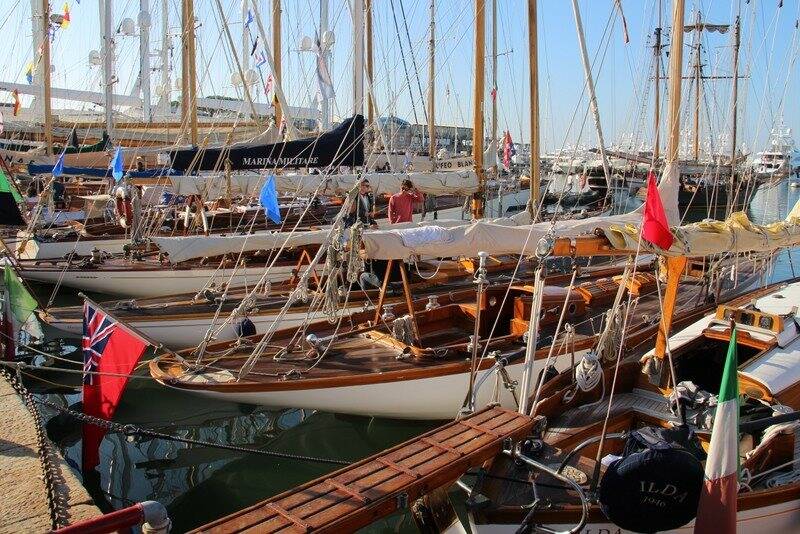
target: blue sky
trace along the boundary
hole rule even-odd
[[[784,8],[777,8],[779,0],[706,0],[699,2],[687,1],[687,22],[698,7],[709,22],[730,22],[740,8],[743,17],[741,71],[750,76],[740,84],[741,107],[740,140],[749,149],[760,147],[779,114],[794,132],[800,132],[800,66],[797,61],[800,39],[795,25],[800,15],[800,0],[784,0]],[[650,42],[661,2],[663,26],[669,26],[671,3],[667,0],[621,0],[631,41],[625,45],[621,21],[612,0],[580,0],[590,56],[594,58],[597,89],[603,126],[609,142],[632,138],[635,144],[649,141],[652,135],[652,87],[647,88],[651,57]],[[594,128],[586,119],[587,103],[571,4],[568,0],[539,0],[539,54],[542,136],[546,148],[554,149],[577,141],[595,144]],[[418,92],[417,71],[423,94],[427,89],[428,0],[374,0],[375,92],[380,114],[393,113],[410,121],[423,121],[423,103]],[[473,0],[437,0],[437,124],[470,124],[472,114]],[[529,110],[526,0],[498,0],[498,88],[499,130],[509,129],[516,140],[527,140]],[[58,34],[53,48],[54,86],[101,90],[99,69],[86,65],[89,51],[101,47],[98,0],[70,0],[72,25]],[[316,89],[312,56],[298,51],[299,39],[316,31],[319,0],[283,0],[283,54],[285,89],[292,105],[310,105]],[[195,0],[199,27],[198,72],[202,81],[201,94],[238,94],[229,77],[235,68],[223,34],[214,0]],[[14,6],[0,17],[0,43],[6,52],[3,62],[5,80],[24,83],[26,66],[34,55],[30,42],[30,0],[3,0]],[[331,27],[336,34],[332,70],[337,96],[335,110],[340,117],[351,113],[352,46],[350,13],[347,0],[330,0]],[[709,123],[716,134],[729,129],[730,82],[718,81],[705,84],[702,139],[710,139]],[[137,73],[138,41],[134,38],[118,38],[117,92],[129,92]],[[706,70],[723,76],[730,73],[730,35],[708,34],[703,39]],[[241,40],[241,0],[221,0],[237,46]],[[168,0],[175,50],[174,77],[179,77],[179,0]],[[136,18],[140,0],[115,0],[115,27],[124,17]],[[159,29],[161,0],[150,0],[153,23],[152,48],[161,47]],[[268,32],[271,0],[258,0]],[[490,54],[491,13],[487,14],[487,50]],[[411,92],[405,76],[404,55],[411,80]],[[395,29],[391,6],[395,8],[399,33]],[[52,2],[54,11],[61,11],[61,0]],[[255,91],[264,102],[263,92]]]

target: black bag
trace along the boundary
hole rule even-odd
[[[700,460],[706,456],[696,438],[687,427],[678,427],[674,429],[646,428],[632,432],[627,440],[622,458],[613,462],[608,468],[600,483],[599,499],[602,510],[607,518],[623,529],[646,533],[673,529],[683,526],[695,518],[704,476],[704,470]]]

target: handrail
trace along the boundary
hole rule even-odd
[[[155,534],[167,534],[171,528],[171,523],[166,508],[161,504],[155,501],[144,501],[122,509],[111,512],[107,514],[87,519],[55,530],[52,534],[105,534],[115,532],[135,526],[144,525],[143,531]]]

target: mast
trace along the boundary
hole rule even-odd
[[[611,191],[611,178],[604,140],[599,111],[589,57],[585,41],[581,16],[577,0],[572,0],[572,4],[576,25],[576,29],[581,53],[581,57],[585,75],[587,88],[589,92],[590,106],[595,124],[598,138],[599,148],[608,193]]]
[[[160,81],[162,89],[161,100],[162,113],[165,115],[171,114],[171,97],[172,85],[170,71],[170,61],[171,39],[169,32],[169,13],[168,0],[161,0],[161,27],[162,43],[160,53]]]
[[[281,0],[272,0],[272,34],[273,64],[272,68],[274,81],[275,84],[280,84],[282,77],[282,51],[281,20]],[[283,119],[283,112],[280,100],[274,103],[276,125],[280,126]]]
[[[429,156],[432,171],[436,171],[436,153],[437,139],[435,123],[435,0],[430,0],[429,47],[428,78],[428,112]]]
[[[483,107],[485,87],[485,0],[475,0],[474,70],[473,115],[473,135],[472,152],[475,170],[478,178],[478,191],[473,195],[472,206],[472,215],[476,220],[484,217],[485,187],[485,177],[483,156],[484,148],[484,140]]]
[[[529,78],[530,104],[530,184],[531,198],[529,207],[531,214],[535,216],[540,196],[540,147],[539,124],[539,102],[538,79],[538,40],[537,17],[537,0],[528,0],[528,26],[529,30],[528,53],[530,59]]]
[[[736,203],[735,173],[736,161],[737,137],[738,101],[738,81],[739,59],[740,37],[740,17],[737,15],[734,26],[734,31],[733,38],[734,42],[733,53],[733,77],[731,113],[731,149],[730,164],[731,168],[730,177],[730,183],[726,213],[731,213]]]
[[[680,141],[680,117],[683,47],[685,0],[673,0],[672,39],[669,58],[669,84],[668,101],[669,105],[668,128],[669,137],[667,147],[665,172],[680,172],[679,168],[673,170],[673,166],[678,164],[678,156]],[[684,270],[687,261],[684,256],[668,257],[666,261],[667,279],[667,284],[664,296],[660,325],[657,335],[655,350],[655,355],[658,360],[663,360],[666,353],[668,338],[674,313],[679,279]]]
[[[353,49],[354,53],[353,58],[353,115],[363,115],[364,91],[364,4],[365,0],[352,0],[353,34]]]
[[[150,57],[150,30],[151,22],[149,4],[149,0],[140,0],[140,12],[138,17],[138,21],[140,30],[140,85],[142,97],[142,105],[143,117],[146,122],[152,121],[151,96],[151,78],[150,74],[151,70]]]
[[[700,114],[701,104],[701,83],[702,79],[701,75],[700,52],[702,38],[701,21],[701,14],[699,8],[696,15],[697,40],[695,50],[695,60],[694,67],[695,87],[694,125],[693,148],[693,157],[695,161],[699,161]]]
[[[258,114],[254,104],[246,78],[246,73],[238,56],[236,53],[234,40],[231,34],[229,25],[222,7],[221,0],[215,0],[219,13],[223,28],[225,34],[235,63],[241,79],[244,99],[248,102],[252,115],[254,121],[259,125]]]
[[[654,130],[653,153],[653,166],[656,165],[660,156],[660,77],[661,63],[661,45],[662,29],[659,25],[655,30],[654,59],[655,70],[654,79]]]
[[[242,33],[241,37],[242,41],[241,54],[242,71],[246,74],[250,67],[250,50],[251,44],[249,28],[247,23],[250,12],[249,5],[249,0],[241,0],[241,7]],[[243,78],[242,83],[247,83]]]
[[[42,0],[42,27],[43,31],[42,40],[43,87],[44,101],[44,130],[46,145],[46,153],[49,157],[53,155],[53,146],[51,96],[51,80],[49,27],[50,11],[49,0]]]
[[[498,175],[497,154],[497,139],[497,64],[498,53],[497,48],[497,0],[492,0],[492,94],[492,135],[492,139],[490,145],[492,149],[491,159],[492,169],[492,177],[496,179]]]
[[[190,125],[190,138],[191,144],[196,146],[198,142],[197,107],[196,94],[195,36],[194,0],[183,0],[182,4],[183,8],[182,25],[183,23],[182,37],[182,121]]]
[[[372,0],[365,0],[366,32],[366,69],[367,83],[371,93],[373,86],[373,33]],[[368,128],[374,123],[374,96],[370,94],[370,98],[367,98],[367,121],[366,123]]]
[[[103,0],[102,7],[101,17],[103,29],[103,71],[105,114],[105,125],[108,135],[113,138],[113,116],[114,94],[113,92],[115,80],[113,70],[114,55],[113,24],[113,0]],[[49,65],[45,75],[49,80]]]
[[[329,29],[329,0],[320,0],[320,21],[319,25],[320,29],[320,33],[319,38],[321,47],[323,37]],[[320,108],[321,114],[321,130],[328,130],[330,127],[330,104],[327,92],[323,91],[321,98]],[[330,51],[327,46],[322,48],[322,60],[328,73],[329,69]]]

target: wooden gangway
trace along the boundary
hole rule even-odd
[[[437,488],[453,483],[468,469],[479,465],[498,454],[505,438],[521,438],[531,432],[534,419],[496,406],[441,427],[330,474],[307,483],[201,527],[194,532],[233,533],[248,532],[271,533],[337,533],[354,531],[392,513]]]

